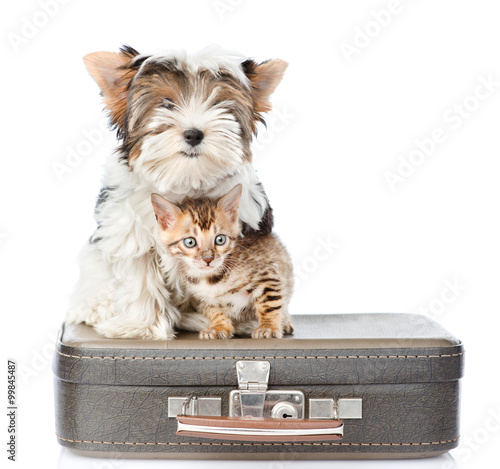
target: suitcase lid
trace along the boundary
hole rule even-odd
[[[240,360],[267,360],[271,366],[269,385],[289,386],[339,384],[395,384],[441,382],[461,379],[463,372],[463,344],[434,321],[422,315],[389,313],[370,314],[320,315],[293,315],[294,335],[279,339],[234,338],[226,340],[199,340],[197,333],[180,333],[176,340],[162,341],[123,339],[107,339],[97,334],[93,328],[84,325],[64,324],[58,341],[53,371],[59,379],[84,384],[161,386],[237,386],[236,362]]]

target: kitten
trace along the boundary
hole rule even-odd
[[[155,193],[151,197],[159,228],[159,238],[167,254],[177,259],[176,268],[187,292],[197,300],[200,311],[204,312],[210,323],[208,328],[200,332],[200,339],[229,338],[233,336],[237,323],[249,323],[257,318],[258,326],[252,333],[252,338],[280,338],[285,334],[293,333],[293,329],[287,309],[293,287],[293,268],[288,252],[276,236],[272,234],[251,234],[241,237],[238,213],[243,186],[238,185],[216,202],[207,198],[187,199],[175,205]]]

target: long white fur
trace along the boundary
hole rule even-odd
[[[217,43],[204,48],[197,52],[189,54],[184,50],[177,50],[163,51],[158,54],[152,54],[145,62],[161,62],[167,60],[175,59],[188,65],[191,72],[195,73],[201,68],[211,71],[215,76],[223,69],[229,72],[237,78],[242,84],[248,88],[250,87],[250,82],[240,66],[240,65],[248,57],[238,52],[222,49]],[[143,56],[139,55],[136,60]]]

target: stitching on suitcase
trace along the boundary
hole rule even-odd
[[[398,359],[403,358],[441,358],[456,357],[464,355],[464,352],[452,354],[428,355],[381,355],[365,356],[361,355],[341,356],[281,356],[259,357],[146,357],[100,356],[85,356],[65,354],[57,349],[55,350],[59,355],[71,358],[82,359],[97,359],[142,360],[242,360],[251,359],[255,360],[270,359],[354,359],[366,359],[377,358],[375,359],[385,358],[389,359],[394,358]]]
[[[419,446],[436,445],[450,443],[457,441],[460,437],[457,437],[453,439],[434,442],[410,443],[347,443],[319,442],[305,443],[301,442],[293,443],[206,443],[184,442],[176,442],[178,443],[168,442],[141,443],[131,442],[116,442],[96,441],[76,440],[63,438],[56,434],[57,438],[63,441],[74,443],[101,444],[114,445],[125,445],[148,446],[187,446],[191,445],[198,446],[298,446],[381,446]]]

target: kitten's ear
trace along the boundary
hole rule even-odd
[[[164,198],[157,194],[152,194],[151,199],[152,205],[157,218],[157,220],[162,230],[165,231],[174,223],[180,213],[180,209],[176,206],[168,201]]]
[[[217,204],[218,208],[225,212],[230,218],[231,222],[235,222],[238,218],[238,212],[242,194],[242,185],[240,184],[235,186],[232,190],[221,198]]]

